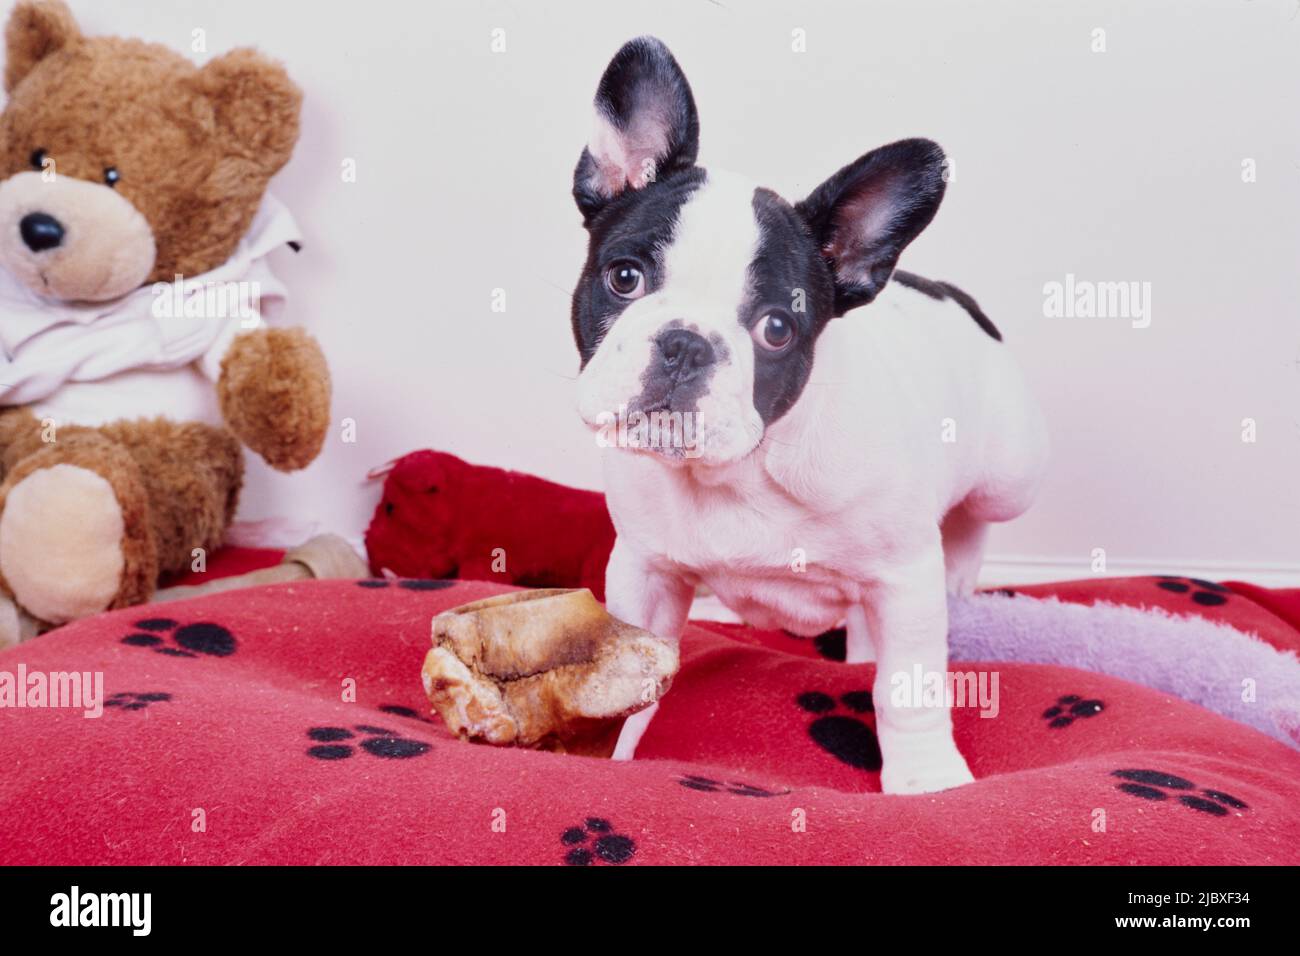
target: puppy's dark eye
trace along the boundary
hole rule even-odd
[[[646,286],[644,273],[637,264],[629,260],[620,260],[608,267],[605,273],[605,282],[608,289],[616,296],[626,299],[636,299],[641,297],[645,294]]]
[[[30,162],[33,168],[37,170],[42,170],[47,156],[46,150],[42,149],[35,149],[30,156]]]
[[[120,181],[120,174],[116,167],[107,167],[104,172],[104,182],[110,187],[114,187]]]
[[[792,320],[778,313],[770,313],[763,316],[751,331],[752,338],[758,345],[768,351],[776,352],[787,348],[795,338],[795,327]]]

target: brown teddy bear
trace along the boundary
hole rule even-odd
[[[4,83],[9,98],[0,120],[0,591],[14,600],[0,611],[0,644],[21,613],[43,627],[149,599],[162,576],[190,566],[195,550],[217,547],[235,511],[242,481],[242,442],[282,472],[303,468],[317,456],[329,424],[329,369],[316,343],[300,329],[267,329],[260,315],[281,292],[265,262],[267,253],[296,237],[290,217],[265,191],[270,178],[288,161],[297,137],[301,94],[281,66],[248,49],[235,50],[200,67],[166,48],[132,39],[84,36],[62,0],[20,0],[7,23]]]

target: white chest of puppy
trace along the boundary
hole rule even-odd
[[[626,44],[606,70],[596,97],[596,132],[575,170],[574,194],[591,237],[587,264],[574,294],[573,327],[580,353],[579,410],[602,438],[608,503],[618,535],[605,580],[611,613],[668,637],[681,633],[696,585],[705,584],[749,623],[811,635],[846,623],[849,662],[877,660],[876,703],[885,792],[924,792],[958,785],[973,779],[952,738],[948,708],[897,703],[890,691],[895,675],[947,672],[947,592],[974,587],[986,523],[1014,518],[1031,502],[1046,457],[1042,421],[996,329],[960,290],[894,270],[901,250],[930,222],[944,193],[943,153],[930,141],[908,139],[866,154],[795,205],[742,179],[695,166],[699,126],[688,84],[663,44],[646,38]],[[630,757],[650,715],[628,720],[616,755]]]

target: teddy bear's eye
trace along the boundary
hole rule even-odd
[[[44,163],[47,156],[46,150],[42,149],[35,149],[30,156],[30,163],[34,169],[41,170],[44,168]]]
[[[116,167],[107,167],[104,172],[104,182],[110,187],[114,187],[120,179],[120,174]]]

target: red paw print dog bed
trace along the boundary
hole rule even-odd
[[[428,713],[419,675],[434,613],[505,590],[488,582],[394,579],[279,585],[103,614],[0,653],[0,674],[24,675],[102,674],[104,696],[98,717],[70,707],[5,705],[0,716],[0,864],[256,864],[453,863],[589,865],[772,863],[1286,864],[1300,862],[1300,753],[1287,741],[1160,690],[1074,667],[1014,661],[961,664],[1000,675],[996,717],[968,708],[955,711],[956,739],[978,779],[974,785],[928,796],[882,796],[871,692],[873,667],[840,664],[835,633],[811,641],[725,624],[692,624],[683,639],[683,667],[632,763],[465,744]],[[1174,601],[1179,620],[1244,622],[1293,647],[1300,635],[1281,614],[1300,603],[1269,591],[1271,608],[1238,591],[1174,579],[1184,591],[1144,578],[1119,597]],[[1071,602],[1087,599],[1087,587],[1072,584]],[[1220,603],[1187,597],[1202,592],[1225,597]],[[1006,606],[1031,598],[997,596]]]

